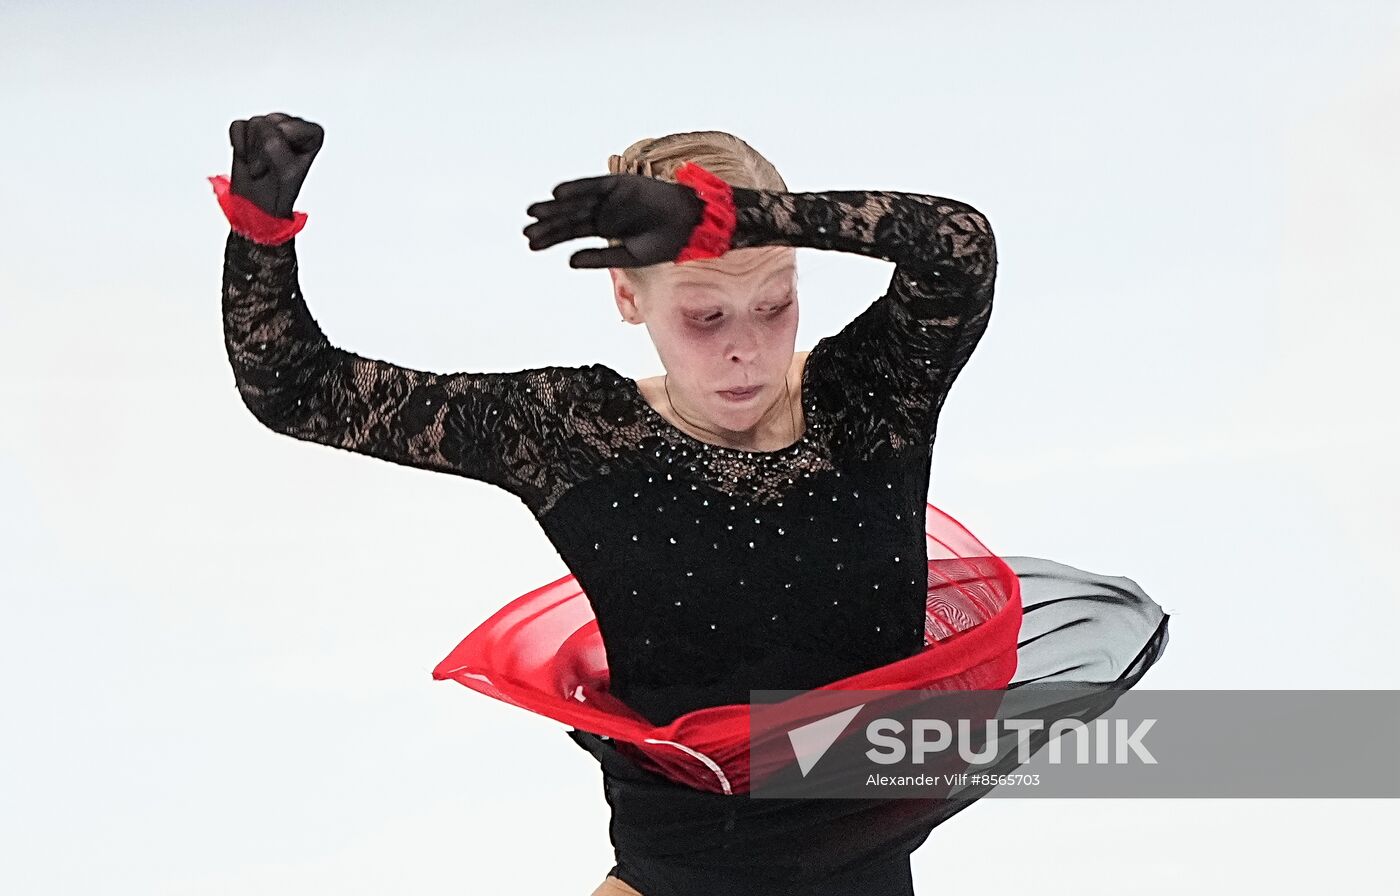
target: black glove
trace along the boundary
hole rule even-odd
[[[246,198],[274,217],[289,219],[293,217],[293,204],[307,175],[312,161],[322,146],[324,135],[322,126],[280,112],[232,122],[228,131],[234,154],[229,191]]]
[[[701,221],[705,203],[691,187],[637,174],[611,174],[560,183],[553,191],[554,199],[534,203],[526,213],[540,219],[524,228],[531,250],[542,250],[565,240],[596,236],[620,240],[620,245],[599,249],[583,249],[570,256],[571,268],[640,267],[675,260]]]

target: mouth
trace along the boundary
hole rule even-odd
[[[758,386],[751,386],[742,389],[720,390],[717,392],[722,396],[734,400],[743,400],[753,396],[762,388]]]

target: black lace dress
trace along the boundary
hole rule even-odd
[[[985,331],[992,307],[997,258],[992,231],[981,212],[956,200],[900,192],[781,193],[735,188],[738,223],[732,247],[781,245],[851,252],[894,263],[889,289],[838,332],[818,340],[807,360],[801,385],[806,427],[794,444],[775,451],[738,451],[706,444],[677,429],[647,403],[633,380],[602,364],[496,372],[430,373],[367,358],[330,344],[308,310],[300,286],[294,240],[266,246],[229,233],[222,292],[226,345],[239,393],[257,420],[278,433],[398,463],[482,480],[513,493],[527,506],[589,597],[606,649],[612,694],[658,725],[699,707],[748,702],[750,688],[807,689],[910,656],[923,647],[926,589],[925,506],[938,417],[949,390]],[[808,799],[784,814],[758,800],[689,793],[628,763],[602,738],[575,731],[571,735],[603,764],[619,876],[647,895],[718,893],[911,893],[908,855],[946,814],[893,835],[888,824],[866,843],[844,831],[841,850],[822,846],[823,824],[852,813]],[[1022,579],[1027,635],[1020,680],[1090,674],[1108,682],[1140,676],[1165,644],[1165,614],[1127,580],[1096,576],[1036,558],[1005,558]],[[1102,595],[1131,593],[1114,619],[1104,620]],[[1086,650],[1089,616],[1112,646]],[[1042,637],[1047,631],[1074,629],[1074,643]]]

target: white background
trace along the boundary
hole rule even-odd
[[[603,272],[567,268],[578,242],[531,254],[521,233],[527,207],[562,181],[606,172],[606,159],[641,137],[695,129],[731,130],[775,161],[793,190],[894,189],[962,198],[992,220],[1001,258],[992,324],[943,410],[930,497],[1000,554],[1029,554],[1135,580],[1173,615],[1172,645],[1144,688],[1394,688],[1400,526],[1395,364],[1400,136],[1400,13],[1394,3],[399,3],[244,3],[0,2],[0,589],[1,593],[0,892],[20,894],[589,893],[612,864],[599,769],[553,722],[429,676],[432,667],[497,606],[568,571],[526,508],[503,490],[273,435],[240,403],[222,344],[219,291],[226,226],[205,177],[229,171],[228,122],[278,110],[322,123],[328,136],[296,207],[311,216],[298,241],[303,291],[323,330],[342,348],[430,371],[499,370],[603,362],[637,378],[662,372],[644,330],[619,324]],[[1003,892],[1023,883],[1048,894],[1343,891],[1392,877],[1396,802],[987,799],[938,829],[914,857],[920,893]],[[891,267],[865,258],[802,250],[800,349],[837,330],[883,291]]]

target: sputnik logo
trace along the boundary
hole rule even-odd
[[[861,704],[791,730],[788,734],[789,740],[799,764],[803,778],[829,749],[866,704]]]

